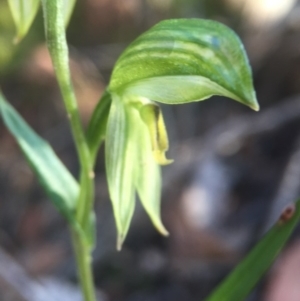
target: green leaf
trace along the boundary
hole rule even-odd
[[[77,182],[58,158],[49,144],[35,133],[22,118],[10,104],[6,102],[3,95],[0,92],[0,113],[6,126],[15,138],[33,170],[51,200],[56,207],[65,218],[74,224],[74,213],[79,192],[79,187]]]
[[[8,1],[13,18],[17,29],[17,34],[16,41],[20,41],[27,33],[37,13],[39,6],[40,0],[8,0]]]
[[[234,32],[226,26],[213,21],[197,19],[180,19],[162,21],[136,39],[123,53],[117,62],[113,71],[109,88],[111,92],[120,95],[134,95],[169,104],[175,104],[184,103],[206,99],[213,95],[223,95],[234,99],[256,110],[259,109],[252,83],[251,71],[245,51],[241,42]]]
[[[106,171],[109,190],[114,212],[115,219],[118,233],[117,249],[120,249],[128,231],[133,214],[135,205],[134,180],[135,178],[136,146],[134,142],[130,137],[133,129],[130,126],[130,115],[128,111],[129,110],[118,97],[114,97],[112,101],[107,127],[107,134],[105,146]]]
[[[88,127],[86,133],[86,137],[87,141],[91,154],[92,160],[94,161],[101,143],[104,139],[106,134],[106,129],[109,112],[111,104],[111,97],[108,91],[105,91],[98,103],[95,109],[89,122]]]
[[[64,0],[63,3],[63,12],[65,25],[67,28],[67,24],[68,26],[72,14],[75,6],[76,0]]]
[[[284,222],[278,222],[261,240],[253,249],[250,253],[237,267],[205,301],[240,301],[244,300],[264,274],[278,255],[280,251],[287,241],[293,230],[294,230],[300,219],[300,199],[296,203],[296,208],[292,218]]]

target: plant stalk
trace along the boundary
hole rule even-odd
[[[95,293],[91,268],[91,242],[87,241],[86,237],[90,237],[89,232],[91,228],[91,215],[94,198],[94,182],[93,163],[88,146],[82,124],[75,94],[71,79],[69,64],[69,54],[66,39],[64,19],[62,14],[63,10],[63,4],[62,0],[42,0],[46,36],[48,49],[50,54],[67,113],[70,123],[72,133],[79,159],[81,169],[80,174],[80,191],[76,211],[76,219],[82,231],[74,230],[77,234],[73,234],[73,241],[78,269],[79,277],[86,301],[95,301]]]
[[[62,0],[42,0],[43,5],[47,43],[59,85],[70,123],[73,136],[78,154],[81,167],[80,184],[81,187],[77,213],[79,223],[85,228],[88,226],[89,220],[94,198],[93,194],[94,190],[93,184],[94,182],[93,165],[80,118],[77,102],[72,83],[70,73],[68,48],[66,40],[65,29],[62,13]]]
[[[90,248],[87,245],[85,238],[82,234],[75,230],[71,228],[72,234],[72,239],[75,252],[76,263],[77,265],[79,278],[81,285],[83,295],[85,301],[96,301],[95,291],[93,281],[93,277],[91,261],[92,259],[90,252]]]

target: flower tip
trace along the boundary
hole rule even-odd
[[[117,243],[116,247],[117,251],[121,251],[125,238],[126,237],[122,234],[119,234],[117,239]]]
[[[260,107],[257,101],[255,101],[250,105],[248,106],[255,111],[259,111],[260,109]]]
[[[156,162],[160,165],[168,165],[172,163],[173,163],[174,160],[170,159],[167,159],[165,155],[165,154],[166,153],[159,150],[154,150],[154,157]]]
[[[154,218],[156,219],[152,219],[152,221],[155,227],[160,234],[164,236],[169,236],[169,233],[167,229],[165,228],[160,219]]]
[[[255,111],[259,111],[260,109],[260,107],[258,103],[256,105],[251,108]]]
[[[169,236],[170,234],[169,233],[163,225],[162,228],[158,229],[160,233],[164,236]]]
[[[248,102],[248,106],[255,111],[259,111],[260,110],[260,106],[257,100],[255,94],[251,101]]]

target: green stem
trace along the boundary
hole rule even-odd
[[[70,75],[68,49],[66,40],[64,22],[62,14],[62,0],[43,0],[43,5],[46,31],[47,43],[63,98],[67,113],[70,120],[71,127],[81,166],[81,174],[80,179],[81,185],[81,189],[77,211],[79,223],[85,228],[88,224],[93,203],[93,194],[94,190],[93,183],[93,168],[89,150],[85,137],[79,113],[76,99]]]
[[[70,75],[68,46],[67,46],[64,21],[62,13],[63,9],[63,4],[62,0],[42,0],[47,44],[63,98],[64,103],[70,122],[72,132],[81,167],[80,176],[80,192],[77,207],[76,218],[78,223],[82,230],[82,234],[73,236],[74,246],[76,250],[76,254],[80,281],[87,301],[95,300],[89,296],[94,296],[94,290],[91,271],[90,273],[90,251],[91,253],[90,243],[83,238],[83,233],[88,235],[87,231],[91,229],[90,225],[91,221],[90,219],[94,200],[94,183],[93,162],[90,153],[81,121],[76,98]]]
[[[45,19],[47,42],[49,50],[53,63],[58,81],[60,87],[70,123],[80,162],[81,168],[80,184],[81,187],[77,213],[78,213],[78,221],[85,229],[88,225],[94,197],[93,196],[94,191],[93,182],[93,168],[89,150],[85,137],[81,122],[76,99],[71,79],[69,67],[68,49],[66,41],[65,31],[63,18],[61,13],[62,9],[62,4],[61,0],[43,0],[43,6],[45,14]]]
[[[93,277],[91,263],[91,257],[90,250],[87,246],[84,236],[76,230],[72,230],[72,234],[73,244],[75,252],[75,256],[81,285],[84,298],[85,301],[96,301],[96,299],[93,281]]]

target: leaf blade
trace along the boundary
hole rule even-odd
[[[28,125],[11,105],[5,100],[4,96],[0,92],[0,114],[7,128],[15,138],[25,156],[49,197],[57,208],[66,219],[75,224],[74,213],[79,192],[79,187],[77,182],[57,157],[50,145],[36,134]]]
[[[251,291],[262,276],[270,266],[275,259],[300,220],[300,199],[296,203],[296,210],[292,218],[282,225],[278,223],[270,230],[250,252],[249,254],[236,268],[205,301],[243,301]]]
[[[40,1],[38,0],[8,0],[9,5],[17,30],[17,34],[16,41],[20,41],[27,33],[28,32],[33,21],[37,13],[39,6]]]

